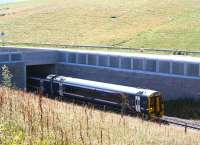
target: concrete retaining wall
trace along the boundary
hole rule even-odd
[[[86,79],[97,81],[106,82],[125,85],[136,87],[153,89],[156,90],[161,91],[164,95],[166,100],[170,100],[175,99],[187,97],[192,98],[199,99],[200,97],[200,81],[197,79],[185,78],[169,76],[164,76],[153,74],[148,74],[137,72],[126,71],[108,68],[82,65],[70,64],[62,63],[58,63],[56,66],[57,74],[62,75],[81,78]]]

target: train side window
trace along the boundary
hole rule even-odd
[[[70,93],[83,96],[88,97],[90,93],[91,94],[92,94],[91,90],[90,90],[86,88],[84,88],[77,86],[63,85],[63,93]]]
[[[63,85],[63,93],[75,93],[76,91],[75,87],[68,85]]]

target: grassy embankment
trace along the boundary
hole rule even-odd
[[[125,116],[123,118],[119,115],[112,113],[95,110],[92,108],[78,106],[74,104],[56,101],[57,100],[52,100],[31,94],[23,92],[0,88],[0,142],[3,144],[51,144],[63,144],[86,145],[90,144],[109,145],[113,144],[122,145],[150,145],[161,144],[166,145],[172,144],[189,145],[199,145],[200,133],[193,131],[188,131],[186,135],[183,128],[179,128],[172,126],[167,126],[141,120],[137,118]]]
[[[6,41],[17,42],[64,44],[84,44],[103,45],[126,46],[141,48],[141,47],[156,48],[165,48],[187,50],[199,50],[200,46],[198,40],[200,36],[200,5],[198,0],[175,0],[171,1],[167,0],[150,0],[152,1],[144,0],[116,0],[112,1],[102,0],[73,0],[75,1],[67,0],[41,0],[32,0],[24,2],[0,6],[1,10],[0,13],[6,14],[0,17],[0,31],[3,31],[10,36],[6,38]]]

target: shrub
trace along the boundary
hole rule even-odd
[[[3,86],[11,88],[12,86],[12,80],[13,76],[10,71],[8,67],[9,66],[3,65],[2,68],[2,84]]]

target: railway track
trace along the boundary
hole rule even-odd
[[[177,125],[185,128],[185,131],[186,133],[188,128],[198,130],[200,131],[200,121],[199,123],[195,121],[191,120],[182,119],[174,117],[164,116],[160,119],[160,120],[166,123],[171,124]]]

